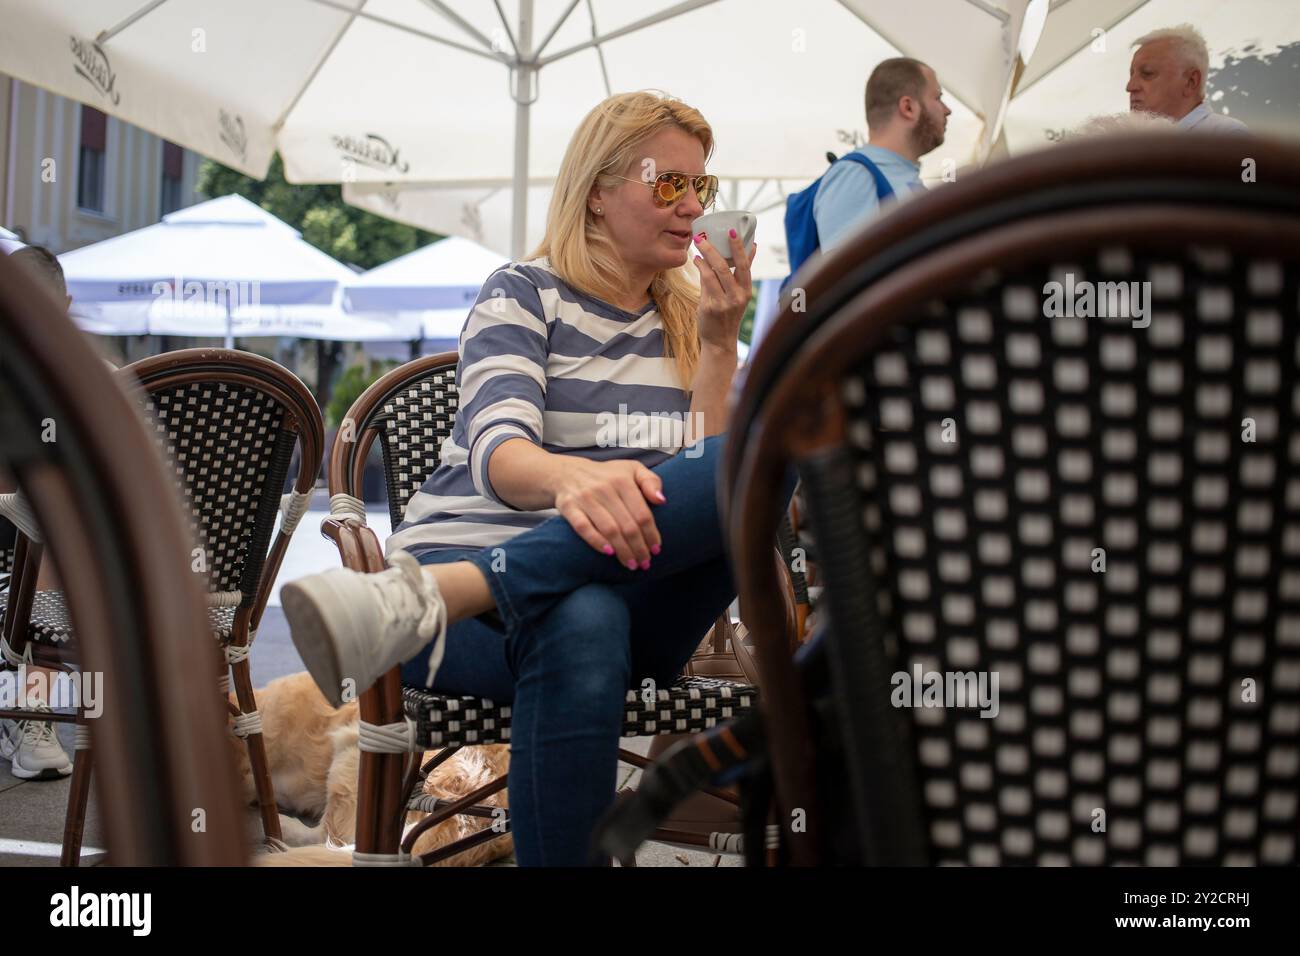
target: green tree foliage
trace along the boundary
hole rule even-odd
[[[352,405],[372,383],[398,365],[398,362],[386,361],[377,363],[360,363],[349,366],[338,379],[331,394],[326,411],[326,422],[329,427],[338,428]]]
[[[276,154],[265,181],[257,181],[214,161],[205,160],[199,171],[198,190],[206,199],[238,193],[300,231],[305,240],[340,261],[368,270],[442,237],[377,216],[344,203],[341,197],[341,187],[336,184],[293,185],[285,182],[281,158]]]

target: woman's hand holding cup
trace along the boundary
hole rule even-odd
[[[757,245],[752,243],[747,253],[740,235],[735,228],[729,228],[727,235],[730,258],[735,265],[734,270],[704,232],[697,233],[694,239],[700,254],[694,259],[700,278],[701,296],[697,314],[700,340],[702,348],[735,351],[742,319],[752,294],[751,266]]]

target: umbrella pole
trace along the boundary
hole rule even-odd
[[[225,301],[226,321],[226,329],[224,341],[224,347],[227,349],[234,349],[233,328],[233,321],[228,289],[224,297]]]
[[[520,0],[514,100],[516,104],[515,147],[511,253],[512,259],[521,260],[525,253],[529,149],[531,92],[532,80],[537,69],[532,60],[533,0]]]

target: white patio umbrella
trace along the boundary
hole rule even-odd
[[[974,142],[981,157],[996,138],[1011,82],[1032,44],[1048,0],[810,0],[796,5],[780,0],[520,0],[454,5],[444,0],[243,0],[63,0],[57,3],[0,0],[0,71],[92,105],[260,178],[278,148],[290,182],[513,182],[511,255],[524,251],[529,176],[553,177],[577,120],[610,91],[663,88],[700,108],[716,129],[715,173],[736,177],[810,179],[824,169],[823,153],[861,136],[863,81],[877,61],[901,52],[933,63],[957,108],[946,156],[961,164],[971,157],[953,150]]]
[[[416,341],[422,337],[420,322],[401,315],[360,313],[345,309],[341,288],[328,305],[246,305],[232,310],[232,332],[237,337],[283,337],[363,343]]]
[[[1016,87],[1003,129],[1008,148],[1014,152],[1050,144],[1091,117],[1128,111],[1126,90],[1134,40],[1152,30],[1190,22],[1205,35],[1211,58],[1207,83],[1208,100],[1211,108],[1245,121],[1252,131],[1300,138],[1300,4],[1292,0],[1122,0],[1071,0],[1055,3],[1035,52]]]
[[[438,347],[453,347],[485,279],[496,269],[508,261],[508,257],[464,238],[452,236],[425,246],[375,268],[353,280],[343,292],[346,307],[377,318],[390,318],[393,322],[412,323],[421,331],[418,337],[433,341]]]
[[[313,306],[324,309],[337,304],[338,290],[354,276],[348,268],[301,239],[297,231],[241,196],[231,194],[166,215],[161,222],[60,256],[77,317],[104,334],[151,334],[225,337],[228,347],[236,334],[302,334],[297,331],[274,331],[275,308]],[[342,309],[333,310],[337,326],[315,337],[347,340],[356,331]],[[251,323],[262,332],[245,332]]]

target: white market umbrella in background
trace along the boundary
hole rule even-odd
[[[345,309],[340,289],[328,305],[277,305],[243,306],[232,311],[232,335],[240,337],[284,337],[361,343],[417,341],[421,338],[421,323],[399,315],[377,315],[356,313]]]
[[[241,196],[229,194],[164,216],[162,222],[60,255],[75,316],[85,328],[104,334],[151,334],[207,337],[224,336],[229,347],[235,334],[303,334],[298,331],[242,332],[250,322],[274,317],[267,307],[332,306],[341,286],[353,277],[351,270],[301,239],[297,231]],[[339,327],[338,333],[313,337],[346,338],[351,330]],[[340,309],[336,316],[348,319]]]
[[[1035,52],[1018,83],[1002,130],[1011,153],[1048,145],[1091,117],[1128,111],[1127,85],[1134,40],[1153,30],[1191,22],[1205,36],[1211,57],[1207,88],[1210,108],[1242,120],[1255,132],[1300,138],[1300,4],[1295,0],[1104,0],[1072,0],[1054,5]]]
[[[345,289],[343,295],[346,307],[377,319],[389,318],[396,323],[413,323],[420,332],[417,336],[432,342],[435,348],[454,348],[467,316],[488,276],[508,261],[508,257],[462,237],[452,236],[420,248],[371,270],[356,278]]]
[[[610,92],[650,88],[667,90],[699,108],[714,127],[718,147],[711,169],[723,177],[810,179],[823,172],[825,150],[842,151],[863,133],[863,81],[878,61],[901,52],[934,64],[954,106],[949,141],[940,155],[960,165],[986,154],[997,134],[1010,85],[1034,38],[1048,0],[739,0],[506,0],[453,6],[442,0],[146,0],[0,0],[0,71],[91,105],[256,177],[264,177],[274,150],[281,153],[290,182],[513,182],[512,257],[525,251],[528,178],[554,178],[571,134],[584,113]]]

